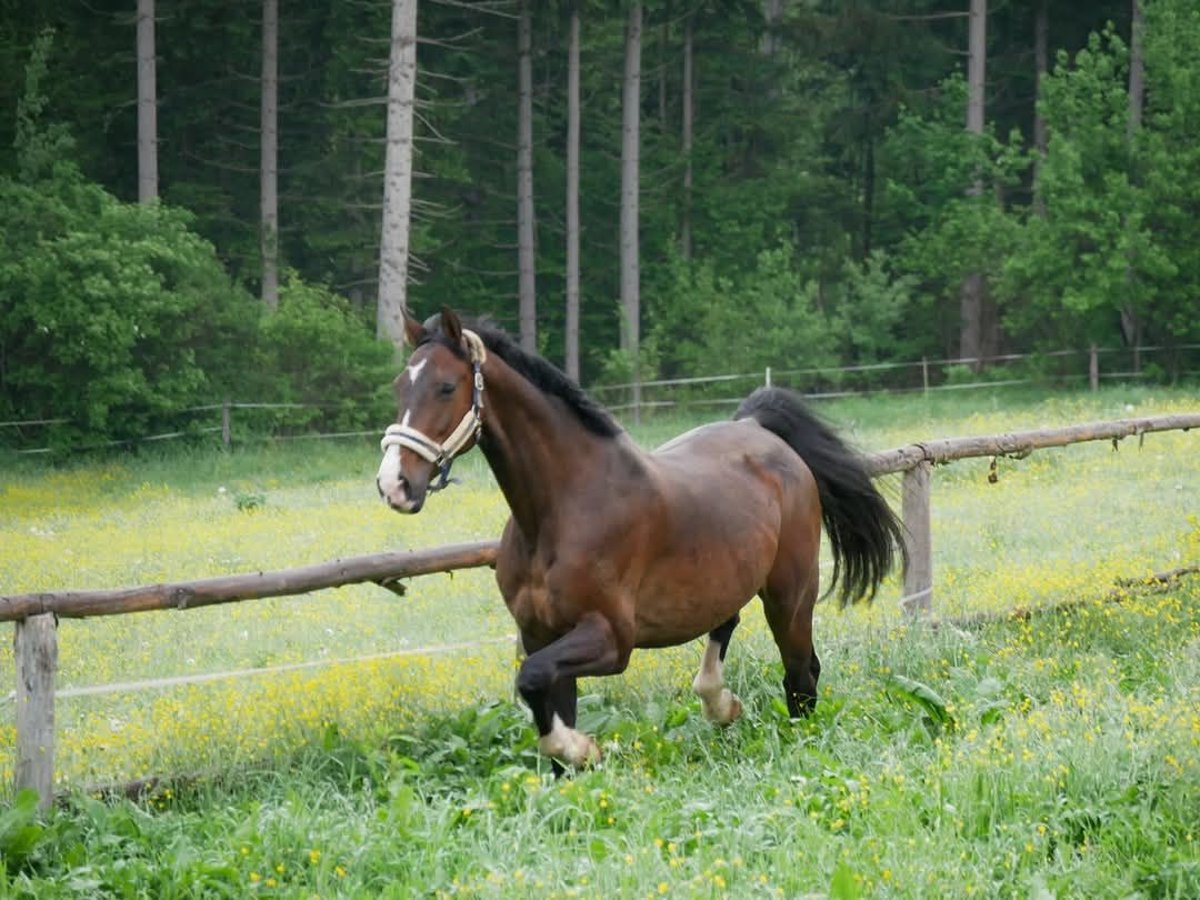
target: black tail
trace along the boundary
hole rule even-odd
[[[848,447],[832,429],[807,409],[796,394],[779,388],[760,388],[745,399],[738,408],[734,419],[751,418],[789,444],[808,466],[815,478],[822,507],[823,522],[830,541],[834,562],[834,570],[829,592],[841,582],[840,601],[843,606],[861,599],[872,600],[880,583],[894,567],[897,549],[907,562],[904,540],[904,526],[875,487],[862,457]]]

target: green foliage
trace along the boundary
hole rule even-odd
[[[960,328],[959,292],[965,273],[982,273],[1002,326],[1001,351],[1120,340],[1119,320],[1168,351],[1155,377],[1171,378],[1190,367],[1181,347],[1200,339],[1193,299],[1200,280],[1200,153],[1194,139],[1200,93],[1198,11],[1186,0],[1146,3],[1147,106],[1142,129],[1126,140],[1128,2],[1071,0],[1046,7],[1059,67],[1042,82],[1041,106],[1052,142],[1035,175],[1030,151],[1035,77],[1028,53],[1036,4],[994,4],[989,16],[987,134],[972,138],[963,129],[965,22],[931,0],[790,3],[768,30],[759,2],[646,4],[642,56],[640,233],[644,378],[833,363],[863,364],[953,353]],[[333,403],[324,412],[259,414],[257,428],[358,428],[378,408],[379,351],[369,346],[384,149],[379,50],[390,24],[389,0],[305,3],[280,20],[281,250],[296,291],[346,296],[349,310],[326,298],[262,321],[251,296],[258,276],[258,124],[260,31],[235,0],[183,5],[157,21],[161,210],[123,208],[136,192],[133,38],[127,11],[49,0],[3,7],[0,35],[0,177],[7,221],[0,223],[0,416],[72,419],[73,425],[49,437],[60,446],[191,426],[170,409],[231,399]],[[516,325],[514,241],[516,93],[513,20],[471,3],[422,6],[411,304],[421,314],[446,303]],[[619,351],[617,223],[625,14],[628,4],[582,3],[581,328],[584,383],[627,380],[633,369]],[[566,74],[565,5],[533,6],[535,183],[539,348],[553,360],[563,355]],[[694,123],[690,156],[682,150],[684,22],[692,36]],[[675,260],[685,219],[691,239],[687,265]],[[315,335],[324,328],[342,337],[350,351]]]
[[[1170,265],[1155,246],[1146,226],[1144,196],[1132,179],[1131,150],[1128,140],[1127,52],[1120,38],[1111,30],[1092,36],[1088,48],[1069,61],[1063,56],[1043,92],[1042,107],[1052,138],[1038,178],[1047,214],[1028,216],[1018,251],[1008,264],[1009,291],[1026,301],[1012,309],[1011,325],[1057,343],[1072,334],[1096,341],[1111,340],[1121,309],[1131,302],[1134,284]],[[1141,306],[1149,309],[1148,297]]]
[[[837,358],[828,324],[817,307],[817,287],[797,273],[788,247],[759,252],[754,269],[742,275],[721,276],[707,262],[689,266],[678,260],[674,265],[675,280],[669,292],[657,299],[653,312],[654,329],[649,339],[661,359],[663,373],[697,375],[755,371],[785,361],[800,366],[822,366]]]
[[[360,428],[386,417],[393,350],[374,339],[369,327],[343,298],[292,277],[282,286],[280,308],[274,316],[262,316],[259,304],[228,277],[209,244],[189,230],[191,216],[167,206],[122,204],[66,164],[58,164],[51,179],[29,184],[0,179],[0,201],[8,211],[0,260],[0,353],[0,416],[7,418],[66,418],[70,422],[51,428],[48,440],[58,446],[84,446],[139,437],[190,424],[180,411],[230,398],[309,405],[277,414],[275,425],[340,430]]]
[[[1148,6],[1145,44],[1148,88],[1144,126],[1137,139],[1139,159],[1134,173],[1144,194],[1143,229],[1153,236],[1154,266],[1139,266],[1148,285],[1141,304],[1152,302],[1147,321],[1148,338],[1170,345],[1200,341],[1200,316],[1196,316],[1195,285],[1200,282],[1200,221],[1194,212],[1200,205],[1200,148],[1194,138],[1200,105],[1200,8],[1186,0],[1158,0]]]
[[[266,495],[261,492],[238,492],[234,497],[234,504],[239,511],[246,512],[250,512],[262,508],[266,502]]]
[[[121,204],[96,185],[86,183],[72,166],[59,163],[50,179],[29,184],[0,179],[0,203],[7,211],[0,260],[0,347],[5,363],[0,375],[0,413],[7,418],[67,418],[69,423],[55,428],[53,442],[87,445],[141,435],[170,423],[176,410],[210,398],[222,381],[237,379],[246,345],[252,345],[256,306],[226,275],[211,247],[188,230],[189,215],[166,207]]]
[[[1027,216],[1017,246],[1005,270],[1005,289],[1014,300],[1008,318],[1011,327],[1048,343],[1060,343],[1070,335],[1082,334],[1090,340],[1112,342],[1121,319],[1137,328],[1141,339],[1170,345],[1200,336],[1188,296],[1196,273],[1194,216],[1182,210],[1193,208],[1200,165],[1189,124],[1197,110],[1195,55],[1200,49],[1200,20],[1192,4],[1167,0],[1149,6],[1145,47],[1148,93],[1147,111],[1140,129],[1129,129],[1128,50],[1112,28],[1091,36],[1087,48],[1070,60],[1062,54],[1040,102],[1052,138],[1038,178],[1046,214]]]
[[[50,42],[45,36],[36,45],[28,66],[26,93],[18,108],[17,147],[21,178],[0,178],[0,204],[6,211],[0,233],[0,419],[66,419],[44,433],[51,446],[76,448],[135,438],[192,425],[184,410],[233,397],[310,405],[309,409],[282,417],[283,424],[336,430],[362,427],[385,416],[392,349],[374,340],[367,326],[344,299],[291,277],[282,287],[280,311],[262,317],[260,305],[229,276],[211,245],[192,231],[193,215],[163,204],[125,204],[86,178],[63,155],[72,147],[64,128],[47,120],[43,85]]]
[[[0,860],[10,876],[20,871],[35,851],[38,845],[46,836],[46,829],[39,821],[38,808],[39,796],[33,789],[25,789],[17,793],[8,809],[0,813]]]
[[[830,311],[830,334],[841,340],[840,359],[851,364],[867,364],[914,357],[920,349],[919,339],[909,333],[905,326],[916,308],[916,277],[910,274],[895,274],[893,265],[884,252],[876,250],[860,265],[849,261],[845,264],[841,280],[829,288],[826,303]]]
[[[280,423],[292,428],[316,428],[327,431],[344,431],[376,425],[392,414],[389,384],[393,373],[394,350],[390,344],[376,340],[364,321],[343,298],[326,289],[303,283],[293,275],[281,285],[279,310],[263,319],[260,336],[261,368],[264,375],[260,396],[267,396],[277,402],[303,404],[307,407],[279,414]]]
[[[897,674],[889,674],[885,679],[885,687],[889,695],[912,704],[924,712],[924,722],[935,733],[944,728],[950,729],[954,728],[954,717],[948,712],[946,701],[934,690],[925,683]]]
[[[62,123],[49,123],[43,119],[48,104],[43,85],[47,75],[48,58],[53,44],[53,32],[48,29],[41,33],[33,43],[25,72],[25,91],[17,101],[14,147],[21,179],[27,183],[35,181],[52,170],[56,161],[68,157],[74,149],[74,143]]]
[[[921,298],[910,310],[927,328],[924,347],[915,346],[920,338],[909,331],[909,351],[937,353],[942,345],[957,345],[958,299],[964,278],[978,272],[994,285],[1013,251],[1019,226],[1005,197],[1022,179],[1030,161],[1022,149],[1020,135],[1015,133],[1002,142],[990,129],[980,136],[967,133],[960,124],[967,91],[961,77],[952,77],[940,86],[936,104],[923,113],[904,111],[889,134],[882,152],[890,173],[880,218],[884,220],[909,223],[895,256],[895,268],[905,274],[909,288]]]

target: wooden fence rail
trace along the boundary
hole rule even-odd
[[[183,610],[230,602],[300,594],[357,583],[372,582],[388,587],[403,578],[476,567],[494,565],[497,540],[444,546],[422,551],[390,552],[335,560],[325,563],[283,570],[215,577],[183,582],[157,584],[110,590],[74,591],[23,594],[0,597],[0,621],[16,621],[47,614],[63,618],[81,618],[168,609]]]
[[[17,753],[15,772],[16,789],[35,788],[45,808],[53,801],[55,678],[57,666],[56,618],[79,618],[166,609],[187,610],[220,603],[298,594],[355,583],[372,582],[397,591],[400,579],[495,564],[498,541],[485,541],[416,551],[384,553],[344,559],[298,568],[108,590],[43,592],[0,596],[0,621],[15,622]],[[937,439],[867,456],[868,466],[873,475],[903,472],[902,515],[906,526],[909,564],[904,575],[903,607],[907,613],[932,609],[932,564],[930,487],[932,466],[967,458],[1025,457],[1035,450],[1091,441],[1120,440],[1149,433],[1200,428],[1200,412],[1102,422],[981,437]]]

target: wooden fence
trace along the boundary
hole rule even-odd
[[[1004,354],[981,358],[948,358],[802,368],[770,366],[758,371],[640,381],[636,386],[640,397],[638,404],[629,403],[635,384],[592,385],[587,392],[612,412],[632,412],[633,421],[640,421],[641,412],[735,405],[757,384],[786,386],[813,400],[852,396],[875,391],[955,391],[1062,382],[1086,377],[1092,390],[1097,390],[1102,379],[1138,380],[1147,377],[1150,363],[1158,353],[1156,369],[1175,378],[1198,374],[1200,344],[1111,348],[1092,344],[1090,348]],[[99,443],[81,449],[96,449],[158,442],[218,433],[226,450],[234,444],[233,414],[251,411],[314,410],[331,408],[331,404],[315,403],[225,401],[169,410],[174,415],[220,413],[220,425],[195,423],[190,428]],[[69,423],[68,418],[40,418],[0,422],[0,437],[25,430]],[[378,435],[376,431],[307,432],[283,435],[272,431],[271,440],[330,439]],[[1080,368],[1080,372],[1037,377],[1028,369],[997,378],[1005,367],[1039,363]],[[955,372],[989,372],[988,377],[972,377],[966,381],[950,377]],[[19,454],[50,454],[51,446],[13,450]],[[239,441],[268,439],[266,435],[240,436]],[[714,395],[714,390],[723,385],[731,387],[725,396]],[[1087,358],[1086,376],[1075,360]],[[1102,372],[1101,356],[1109,362]]]
[[[303,593],[355,583],[372,582],[402,593],[402,578],[495,564],[498,541],[445,546],[424,551],[396,552],[342,559],[306,567],[111,590],[48,592],[0,596],[0,621],[15,622],[16,706],[17,739],[15,777],[16,788],[36,788],[45,807],[53,801],[55,686],[58,651],[56,629],[57,617],[78,618],[168,609],[184,610],[222,603]],[[930,475],[932,466],[967,458],[1025,457],[1035,450],[1091,441],[1111,440],[1115,446],[1120,440],[1149,433],[1200,427],[1200,412],[1085,424],[1062,428],[920,442],[867,457],[873,476],[903,472],[902,514],[906,527],[909,559],[901,603],[906,613],[914,614],[932,609],[932,547],[930,525]]]

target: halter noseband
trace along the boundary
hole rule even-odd
[[[450,484],[450,471],[454,459],[470,441],[479,437],[483,423],[483,401],[484,383],[481,367],[486,360],[487,352],[482,340],[475,332],[463,328],[462,337],[473,369],[472,405],[445,441],[439,443],[418,430],[407,425],[395,424],[388,426],[381,441],[381,449],[385,454],[393,448],[407,448],[434,465],[439,471],[439,480],[429,488],[430,492],[440,491]]]

